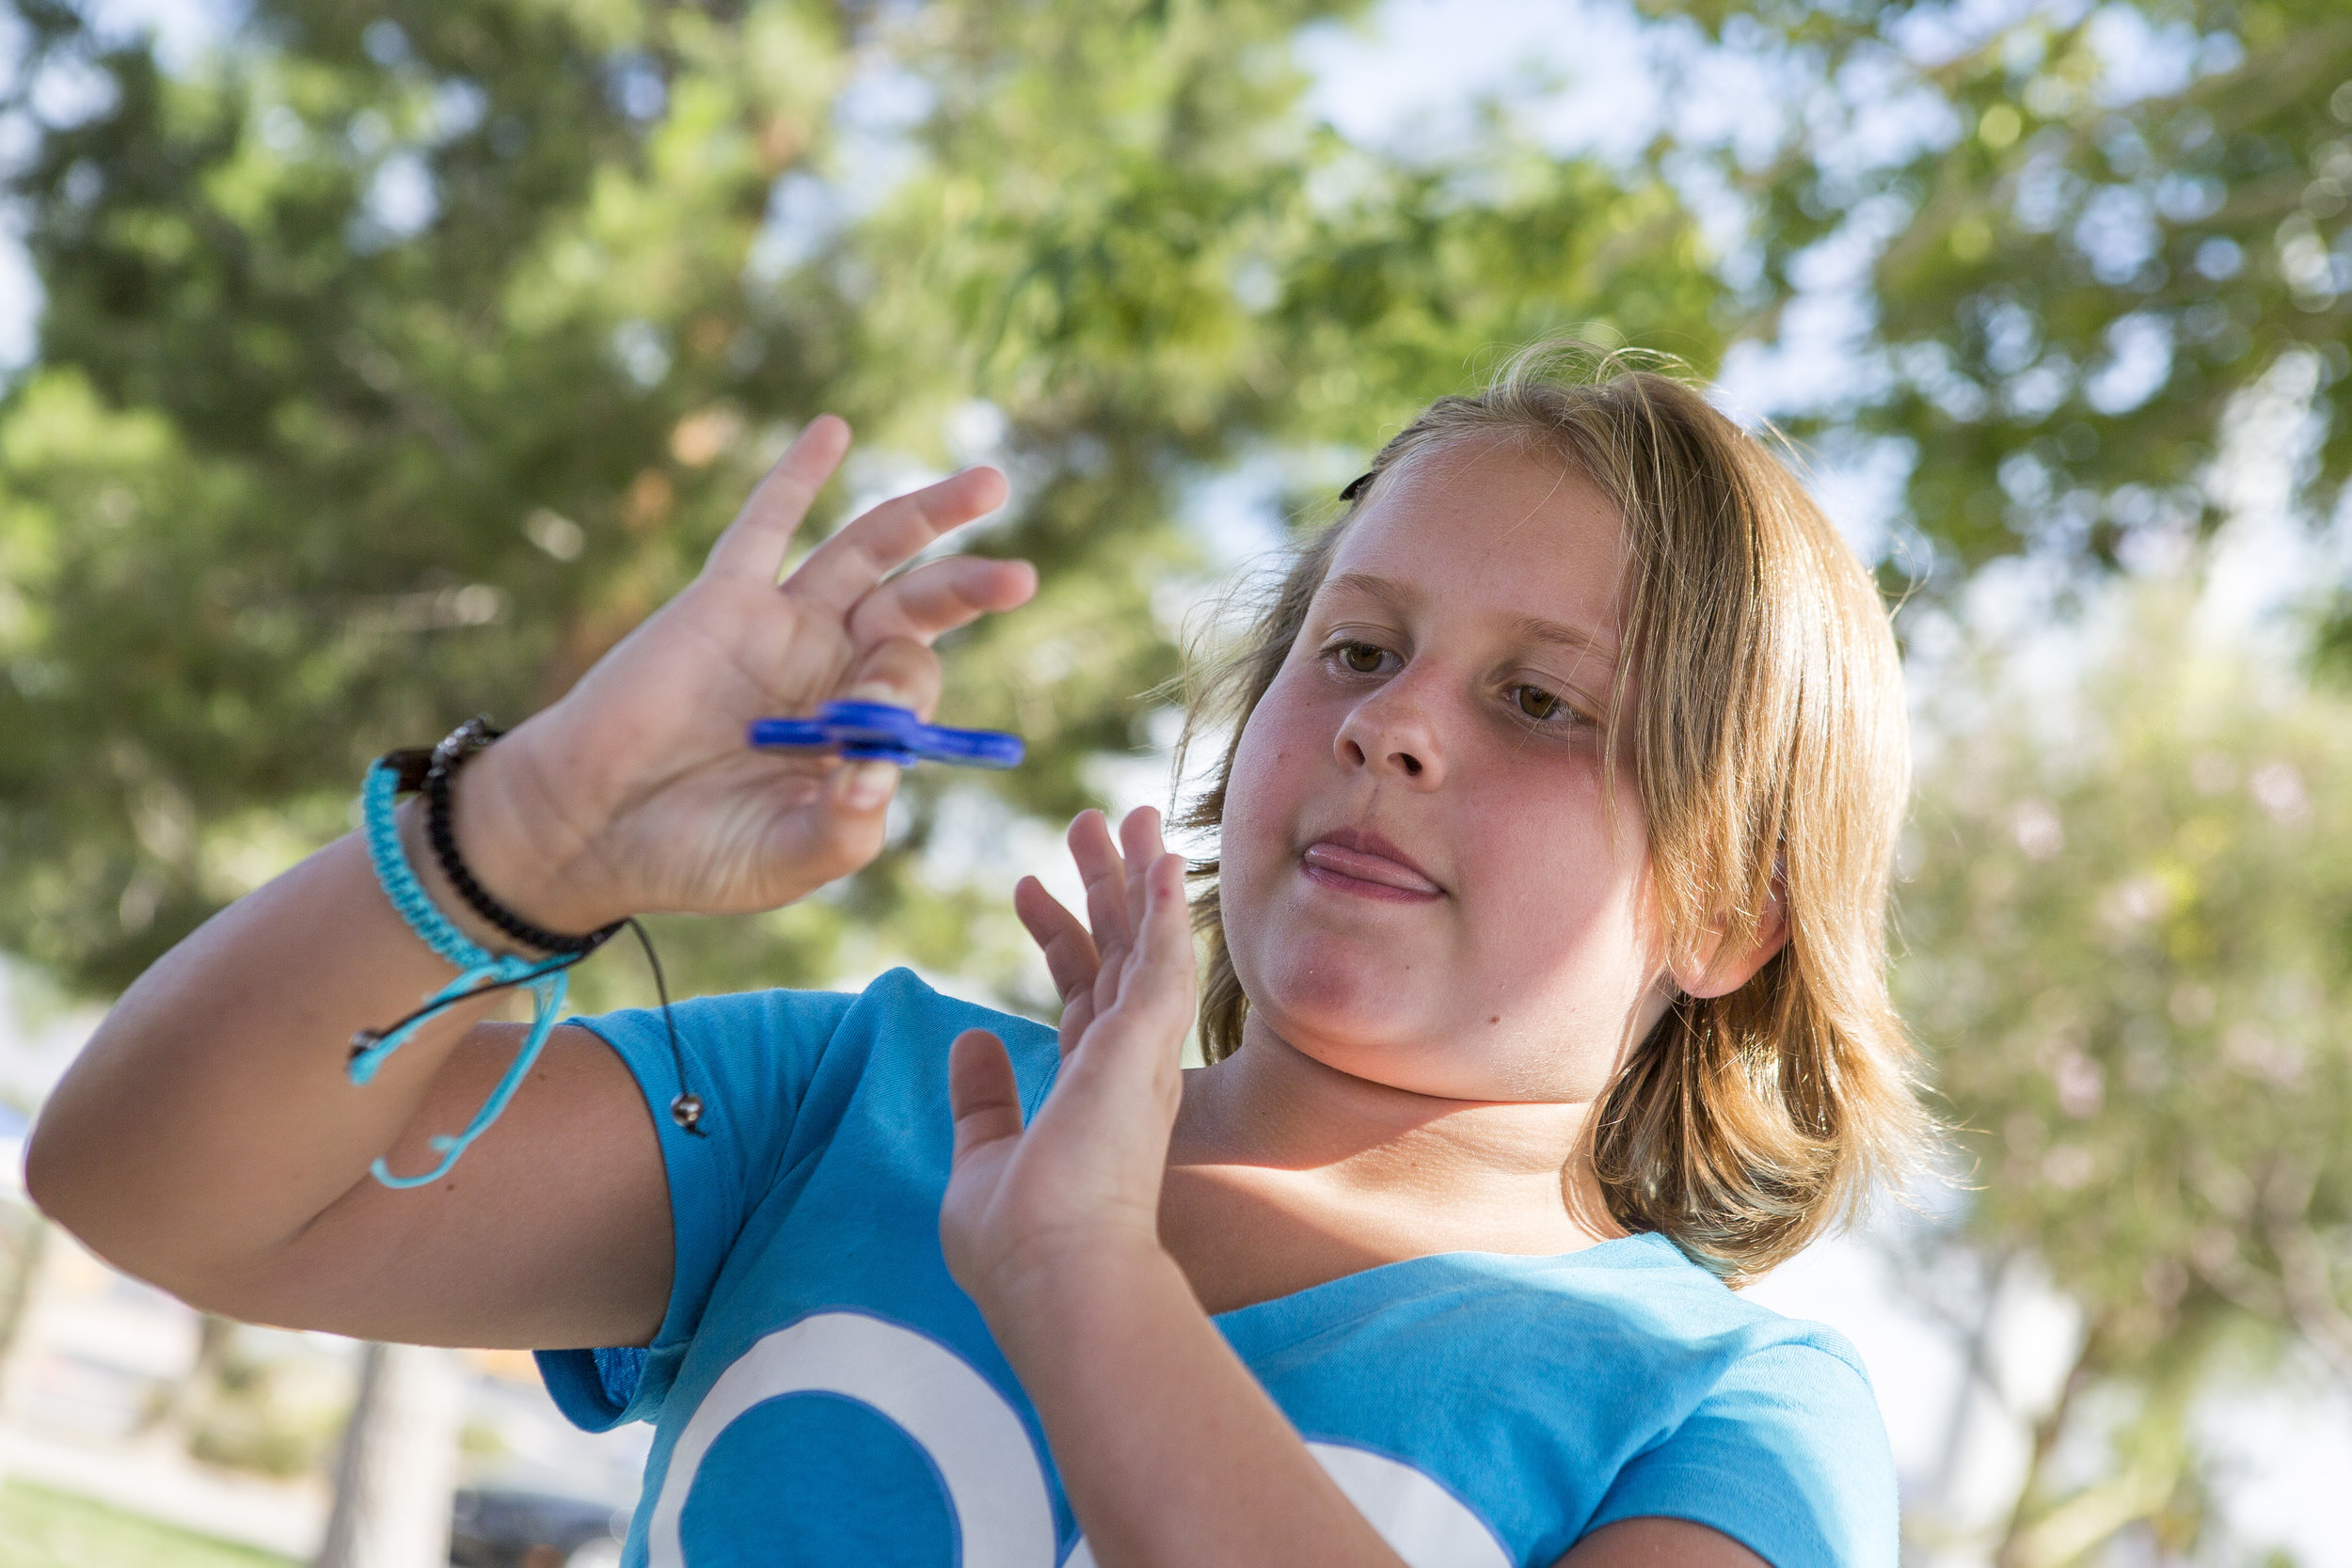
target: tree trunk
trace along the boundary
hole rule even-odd
[[[2090,1383],[2095,1356],[2103,1347],[2096,1321],[2086,1326],[2083,1342],[2050,1410],[2035,1424],[2028,1465],[2000,1544],[1994,1554],[1994,1568],[2029,1568],[2023,1550],[2042,1497],[2043,1470],[2063,1432],[2077,1398]]]
[[[204,1313],[199,1316],[197,1354],[188,1371],[181,1378],[159,1388],[150,1399],[130,1433],[134,1438],[167,1429],[185,1427],[215,1395],[220,1375],[234,1339],[235,1323],[217,1314]]]
[[[14,1267],[5,1298],[0,1298],[0,1484],[4,1484],[12,1461],[17,1402],[21,1400],[21,1386],[39,1351],[36,1321],[42,1273],[51,1248],[49,1227],[41,1215],[28,1207],[21,1217],[21,1234],[15,1251]]]
[[[1963,1372],[1942,1442],[1937,1472],[1937,1506],[1947,1525],[1958,1519],[1961,1498],[1959,1490],[1960,1467],[1968,1449],[1977,1399],[1980,1390],[1998,1402],[2004,1396],[1993,1368],[1993,1339],[2014,1254],[2004,1250],[1984,1264],[1983,1298],[1975,1322],[1969,1326]]]
[[[336,1465],[334,1504],[313,1568],[447,1568],[457,1450],[460,1386],[451,1352],[434,1348],[370,1343],[363,1350],[357,1395]]]

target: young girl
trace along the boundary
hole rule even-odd
[[[1680,382],[1549,345],[1524,355],[1482,395],[1440,400],[1380,451],[1213,689],[1241,721],[1190,824],[1217,835],[1193,904],[1152,811],[1072,827],[1086,921],[1025,879],[1014,898],[1064,997],[1058,1031],[946,998],[898,970],[856,995],[755,993],[628,1013],[563,1026],[501,1120],[429,1186],[380,1182],[434,1168],[508,1069],[521,1031],[450,1008],[355,1086],[345,1076],[354,1031],[385,1026],[453,976],[415,933],[440,917],[494,953],[656,910],[760,911],[806,895],[877,853],[896,769],[747,750],[746,722],[850,696],[932,708],[938,635],[1030,595],[1025,564],[951,557],[893,572],[1005,494],[993,471],[974,469],[866,513],[776,581],[791,533],[849,441],[837,420],[811,424],[717,544],[702,575],[553,705],[454,768],[446,844],[482,898],[450,879],[412,801],[398,832],[431,908],[397,912],[360,838],[337,843],[210,922],[132,988],[47,1106],[29,1156],[34,1195],[103,1256],[216,1312],[381,1339],[542,1349],[551,1392],[583,1426],[657,1422],[630,1564],[1373,1565],[1889,1564],[1898,1557],[1893,1468],[1865,1376],[1840,1338],[1747,1304],[1729,1290],[1817,1237],[1902,1158],[1919,1125],[1883,981],[1886,867],[1905,785],[1903,700],[1884,612],[1860,563],[1774,459]],[[1183,1074],[1179,1048],[1197,1016],[1213,1066]],[[1192,927],[1210,954],[1197,1006]]]

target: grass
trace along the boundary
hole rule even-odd
[[[293,1568],[292,1560],[254,1547],[232,1544],[168,1526],[96,1502],[20,1481],[0,1486],[0,1568]]]

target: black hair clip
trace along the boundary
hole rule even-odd
[[[1375,468],[1359,475],[1340,491],[1340,499],[1346,502],[1354,502],[1369,488],[1377,476],[1379,470]]]

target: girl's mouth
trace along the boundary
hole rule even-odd
[[[1327,837],[1309,846],[1301,855],[1302,874],[1319,884],[1354,895],[1395,901],[1420,902],[1443,897],[1443,891],[1409,864],[1364,847],[1344,845]]]

